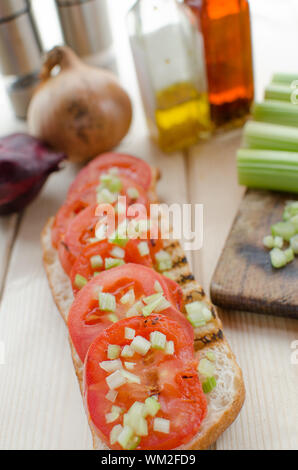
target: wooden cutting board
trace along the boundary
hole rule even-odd
[[[297,195],[258,190],[248,190],[243,199],[211,282],[211,296],[214,303],[223,308],[295,318],[298,318],[298,257],[284,268],[278,270],[272,268],[268,251],[263,246],[262,240],[264,236],[270,234],[270,228],[272,224],[282,220],[282,215],[286,201],[298,199]]]

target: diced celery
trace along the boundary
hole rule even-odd
[[[126,383],[127,383],[127,379],[122,375],[120,370],[116,370],[116,371],[106,377],[106,382],[109,388],[113,390],[118,388]]]
[[[109,237],[109,242],[117,245],[121,247],[125,247],[128,242],[128,238],[124,235],[124,232],[120,229],[120,225],[118,228],[110,238]]]
[[[101,177],[101,182],[103,186],[113,193],[118,193],[121,191],[122,187],[122,183],[120,179],[115,175],[111,174],[102,174]]]
[[[122,260],[124,259],[109,258],[105,258],[105,270],[108,270],[119,266],[124,264],[126,263]]]
[[[143,356],[145,356],[151,347],[151,343],[143,337],[141,336],[136,336],[133,340],[130,346],[136,352]]]
[[[290,221],[294,227],[294,228],[297,234],[298,230],[298,214],[290,218]]]
[[[163,294],[160,292],[159,292],[143,298],[144,303],[148,305],[149,304],[153,302],[158,299],[160,300],[162,298]]]
[[[146,415],[148,414],[153,417],[157,414],[161,407],[160,403],[153,397],[148,397],[145,401],[145,409]]]
[[[283,215],[283,219],[286,220],[290,220],[296,216],[298,215],[298,201],[288,201],[285,208]]]
[[[287,263],[289,263],[294,260],[294,252],[292,248],[291,247],[284,250],[284,253],[286,257]]]
[[[136,364],[137,363],[131,362],[129,362],[125,361],[124,364],[127,370],[133,370]]]
[[[125,256],[125,252],[121,247],[117,246],[112,249],[110,254],[114,257],[119,259],[123,259]]]
[[[187,314],[187,319],[189,320],[193,327],[197,328],[198,327],[204,326],[206,323],[206,317],[203,311],[203,308],[207,306],[202,302],[198,301],[194,301],[194,302],[187,304],[185,307]]]
[[[141,301],[137,301],[126,313],[126,317],[131,317],[141,315],[141,314],[143,307],[143,303]]]
[[[282,237],[278,236],[275,236],[274,239],[274,247],[277,248],[282,248],[283,246],[284,241]]]
[[[168,355],[173,355],[175,351],[174,344],[174,342],[172,341],[167,341],[165,350],[165,354]]]
[[[145,414],[146,409],[144,403],[135,401],[124,417],[124,426],[128,425],[133,429],[134,433],[140,436],[144,436],[148,435],[148,427],[147,422],[145,418]]]
[[[106,188],[102,188],[97,194],[97,203],[100,204],[106,203],[108,204],[112,204],[117,200],[117,196],[108,189]]]
[[[153,422],[153,430],[159,432],[168,434],[170,430],[170,421],[162,418],[155,418]]]
[[[133,436],[133,438],[128,442],[127,446],[127,450],[134,450],[139,446],[141,439],[139,436]]]
[[[206,395],[207,394],[211,392],[216,386],[217,385],[215,377],[208,377],[206,381],[202,383],[203,391]]]
[[[116,310],[116,300],[115,296],[109,293],[104,293],[100,292],[99,295],[99,306],[100,310],[110,312],[115,312]]]
[[[121,446],[124,450],[128,450],[128,445],[133,437],[134,434],[132,429],[128,426],[124,426],[124,427],[119,435],[118,434],[117,441]]]
[[[285,221],[283,222],[279,222],[271,226],[272,235],[276,237],[277,236],[282,237],[284,240],[289,241],[291,237],[293,237],[295,233],[295,229],[293,225],[290,221]]]
[[[88,282],[87,279],[79,274],[76,274],[75,279],[75,285],[78,289],[82,289],[87,283]]]
[[[115,359],[113,360],[109,360],[100,362],[99,365],[101,368],[107,372],[112,372],[116,370],[122,369],[122,363],[120,359]]]
[[[131,187],[127,189],[127,193],[128,197],[130,197],[132,199],[137,199],[139,196],[139,192],[135,187]]]
[[[108,347],[108,351],[107,354],[108,359],[116,359],[120,356],[121,348],[119,345],[110,345],[109,343]]]
[[[172,259],[170,255],[170,254],[163,250],[160,250],[159,252],[155,254],[155,258],[157,262],[157,267],[160,272],[171,269],[173,265]]]
[[[124,357],[133,357],[135,351],[128,345],[125,345],[123,348],[122,353],[121,351],[121,356]]]
[[[123,428],[121,424],[117,424],[119,425],[114,426],[111,431],[110,436],[110,444],[112,445],[116,443],[118,438],[121,433],[123,429]]]
[[[119,407],[115,406],[112,406],[111,412],[106,414],[105,416],[107,424],[115,421],[119,418],[120,414],[124,411]]]
[[[211,362],[215,362],[216,358],[215,353],[212,351],[207,351],[206,355],[207,359],[211,361]]]
[[[295,254],[298,254],[298,234],[296,235],[294,235],[290,240],[290,245],[292,249]]]
[[[101,256],[99,255],[97,255],[90,258],[90,263],[92,268],[95,269],[101,268],[103,265],[103,260]]]
[[[158,331],[153,331],[155,332],[151,332],[150,337],[151,344],[153,349],[155,349],[164,350],[166,346],[167,340],[166,335]]]
[[[215,371],[215,367],[214,363],[210,362],[207,358],[204,358],[200,360],[198,368],[199,373],[205,377],[209,377],[213,376]]]
[[[280,268],[284,267],[287,263],[287,258],[284,252],[278,248],[274,248],[274,249],[270,251],[270,253],[271,263],[274,268]]]
[[[125,304],[129,304],[130,305],[134,303],[135,299],[135,294],[133,289],[130,289],[128,292],[121,297],[120,302],[125,305]]]
[[[132,340],[135,336],[136,331],[134,329],[127,327],[125,327],[125,339]]]
[[[161,297],[157,298],[153,301],[144,307],[142,309],[142,313],[145,317],[150,315],[150,314],[154,312],[155,308],[160,304],[162,297],[160,296]],[[160,294],[155,294],[158,295]]]
[[[150,254],[148,243],[145,241],[138,243],[138,250],[140,254],[141,257],[146,256]]]
[[[160,283],[158,283],[160,282],[156,280],[154,284],[154,290],[158,293],[163,293],[163,289]]]
[[[118,322],[119,319],[118,319],[117,315],[113,314],[109,314],[108,317],[109,321],[113,322],[114,323]]]
[[[105,398],[109,401],[113,403],[114,403],[117,397],[118,393],[117,391],[113,390],[108,390],[110,391],[106,394]]]
[[[274,239],[272,235],[268,235],[263,238],[263,244],[266,248],[270,249],[274,248]]]
[[[159,304],[155,307],[154,312],[157,313],[162,312],[171,306],[171,303],[168,301],[162,296],[160,301]]]
[[[140,384],[141,382],[141,381],[140,377],[125,370],[121,370],[121,374],[122,374],[124,378],[126,378],[128,382],[132,383],[136,383]]]

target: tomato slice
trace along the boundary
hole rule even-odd
[[[108,258],[113,257],[113,250],[117,245],[110,243],[106,240],[88,245],[82,250],[80,255],[72,266],[70,277],[74,294],[76,294],[79,290],[75,283],[76,275],[78,274],[88,280],[88,281],[93,278],[94,274],[105,270],[105,259]],[[140,264],[148,267],[153,268],[155,264],[155,254],[163,248],[163,241],[160,239],[147,240],[149,250],[149,254],[142,257],[138,248],[141,240],[131,239],[127,243],[123,248],[125,254],[123,260],[126,263],[131,263]],[[101,267],[93,268],[91,264],[91,258],[100,255],[103,263]]]
[[[132,405],[137,401],[143,403],[149,396],[156,396],[161,407],[153,418],[149,414],[146,418],[149,433],[140,437],[137,449],[142,450],[163,450],[174,449],[188,442],[196,435],[207,412],[207,403],[196,370],[197,363],[194,358],[192,340],[185,333],[182,326],[162,315],[152,315],[146,318],[138,317],[122,320],[100,333],[89,349],[86,359],[84,371],[84,393],[86,410],[99,436],[111,449],[123,449],[118,443],[110,443],[110,434],[115,425],[124,425],[124,416]],[[126,366],[124,362],[131,362],[135,365],[129,370],[139,379],[140,383],[127,382],[116,388],[117,394],[114,404],[106,398],[109,389],[106,379],[110,373],[106,372],[100,365],[103,361],[108,361],[107,353],[108,345],[118,345],[122,348],[130,344],[131,340],[125,339],[125,327],[135,330],[135,335],[150,340],[150,334],[155,331],[159,331],[166,336],[167,341],[174,341],[174,354],[170,355],[161,350],[151,348],[144,357],[136,352],[130,359],[120,357],[124,371]],[[169,421],[169,433],[153,430],[154,418],[161,418]],[[113,422],[107,423],[106,417],[111,411],[112,405],[119,407],[122,411]]]
[[[133,304],[141,300],[141,298],[156,294],[155,285],[156,281],[158,281],[163,291],[164,297],[172,305],[161,311],[163,314],[180,323],[193,342],[194,335],[193,330],[191,325],[184,315],[178,310],[182,310],[183,294],[180,286],[173,281],[144,266],[133,264],[127,264],[101,273],[94,277],[77,295],[73,303],[69,313],[68,322],[69,332],[75,348],[82,361],[84,361],[86,353],[90,345],[102,330],[110,326],[114,322],[126,317],[128,311],[132,305],[130,304],[122,304],[120,300],[124,294],[133,289],[135,298]],[[114,313],[100,310],[98,299],[99,292],[109,293],[115,296],[116,300],[116,309]]]
[[[99,177],[97,180],[81,189],[80,192],[75,191],[67,200],[65,204],[60,209],[56,215],[52,230],[52,240],[53,246],[57,248],[59,242],[63,237],[67,230],[69,224],[75,216],[88,206],[96,204],[96,190],[99,185]],[[128,208],[132,204],[141,204],[145,206],[147,211],[149,212],[150,206],[150,202],[147,193],[141,186],[131,179],[123,175],[118,175],[122,183],[122,188],[119,194],[121,196],[126,196],[126,204]],[[134,187],[138,192],[138,198],[135,199],[130,198],[128,188]]]
[[[130,155],[117,153],[107,153],[101,155],[94,159],[80,171],[76,178],[70,187],[68,194],[68,197],[72,197],[74,193],[80,192],[85,186],[93,183],[94,182],[98,182],[100,174],[112,168],[118,168],[120,174],[124,175],[139,184],[145,191],[149,190],[152,183],[152,172],[150,167],[144,160]]]

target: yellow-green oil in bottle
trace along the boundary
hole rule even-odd
[[[157,129],[157,142],[161,149],[166,152],[170,152],[188,147],[196,143],[199,138],[205,138],[210,134],[211,126],[208,97],[207,93],[199,93],[196,89],[193,84],[186,82],[180,82],[160,91],[156,95],[156,106],[155,117]]]

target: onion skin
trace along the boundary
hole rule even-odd
[[[128,132],[132,118],[132,108],[130,98],[120,86],[112,73],[87,65],[80,60],[70,48],[64,46],[55,48],[47,54],[41,73],[41,83],[31,101],[28,112],[28,118],[29,132],[50,145],[55,149],[66,153],[71,161],[84,162],[116,146]],[[51,71],[56,65],[60,65],[60,71],[56,76],[51,76]]]

